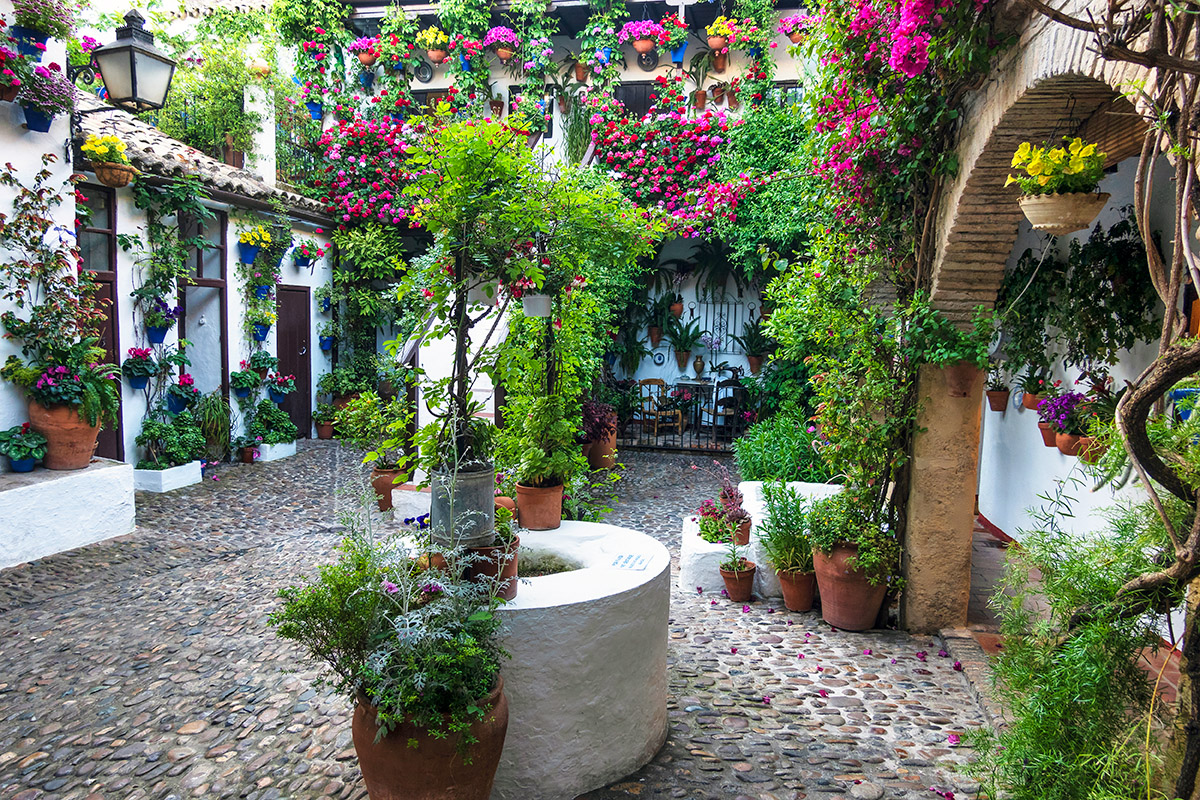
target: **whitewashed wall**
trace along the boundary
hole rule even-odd
[[[1019,407],[1019,391],[1014,391],[1004,414],[990,411],[985,398],[982,404],[983,417],[978,489],[980,514],[1011,537],[1021,540],[1023,530],[1033,523],[1028,510],[1045,505],[1038,495],[1053,494],[1056,481],[1084,477],[1078,460],[1043,445],[1037,425],[1037,412]],[[1121,499],[1140,500],[1139,488],[1130,486],[1115,493],[1110,487],[1094,488],[1086,479],[1081,486],[1071,486],[1067,494],[1075,499],[1074,518],[1060,520],[1067,529],[1083,534],[1102,527],[1101,511]],[[1120,220],[1120,208],[1132,202],[1136,157],[1120,163],[1118,172],[1105,178],[1100,189],[1113,195],[1098,221],[1106,228]],[[1170,167],[1163,158],[1157,166],[1154,183],[1153,227],[1160,231],[1168,247],[1173,233],[1173,185]],[[1111,372],[1118,388],[1136,377],[1156,356],[1158,344],[1154,342],[1126,351]],[[1024,220],[1007,266],[1012,269],[1023,252],[1030,247],[1040,254],[1046,236],[1033,231]],[[1054,378],[1063,380],[1064,388],[1074,389],[1079,370],[1064,370],[1060,357],[1054,367]],[[1065,256],[1069,239],[1087,240],[1087,231],[1059,238],[1058,249]]]

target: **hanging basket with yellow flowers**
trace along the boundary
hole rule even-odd
[[[108,187],[119,188],[128,185],[137,173],[125,154],[126,145],[115,135],[99,136],[93,134],[88,136],[81,148],[82,153],[88,158],[99,181]]]
[[[1024,174],[1009,175],[1005,185],[1017,184],[1024,195],[1019,201],[1022,211],[1035,229],[1058,236],[1089,228],[1111,196],[1096,191],[1103,174],[1105,155],[1094,143],[1086,143],[1080,137],[1067,138],[1061,147],[1035,146],[1028,142],[1022,143],[1012,157],[1011,167],[1022,169]]]

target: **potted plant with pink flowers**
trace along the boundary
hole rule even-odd
[[[73,88],[56,63],[48,66],[36,66],[27,80],[22,83],[17,95],[17,101],[24,111],[27,129],[43,133],[48,132],[55,116],[69,112],[73,107]]]
[[[74,15],[69,5],[61,0],[14,0],[13,7],[15,23],[9,33],[16,41],[20,52],[28,57],[40,58],[45,49],[48,38],[67,39],[75,29]]]
[[[651,20],[634,20],[624,24],[618,34],[618,41],[623,44],[631,41],[636,52],[640,54],[647,54],[668,40],[666,29],[660,24]]]
[[[0,102],[10,102],[14,101],[23,82],[21,76],[23,72],[27,71],[26,60],[15,51],[0,45]],[[0,20],[0,36],[3,36],[3,20]]]
[[[483,47],[491,47],[503,65],[507,65],[514,56],[520,45],[520,38],[513,29],[503,26],[495,26],[489,30],[482,41]]]
[[[360,37],[352,41],[348,47],[349,51],[354,53],[363,67],[370,68],[374,66],[379,56],[379,38],[372,36]]]
[[[794,44],[799,43],[803,35],[806,17],[801,14],[795,14],[781,18],[777,27],[777,32],[786,36]]]

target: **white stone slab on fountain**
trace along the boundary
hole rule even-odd
[[[667,731],[667,649],[671,559],[665,547],[647,535],[611,525],[565,521],[557,531],[520,531],[522,549],[551,553],[581,564],[580,570],[522,580],[515,600],[500,609],[506,628],[503,645],[513,657],[502,666],[511,711],[508,732],[492,800],[563,800],[603,786],[628,775],[648,763],[665,742]],[[641,568],[621,568],[620,563]]]
[[[761,597],[782,597],[782,591],[778,577],[767,561],[765,552],[759,539],[760,523],[766,519],[767,514],[762,481],[742,481],[738,486],[743,495],[743,507],[751,516],[753,521],[747,557],[758,566],[755,576],[754,593]],[[787,486],[798,491],[802,496],[815,500],[831,496],[841,491],[843,487],[835,484],[810,483],[806,482],[787,482]]]

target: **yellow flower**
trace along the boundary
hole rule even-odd
[[[1097,148],[1095,144],[1088,144],[1087,146],[1082,148],[1079,154],[1081,157],[1086,158],[1090,157],[1097,153]]]
[[[1038,176],[1037,181],[1039,185],[1044,186],[1049,182],[1051,176],[1043,175],[1039,177]]]
[[[1050,163],[1055,165],[1060,164],[1065,160],[1066,152],[1061,148],[1055,148],[1048,153]]]
[[[1087,167],[1084,161],[1079,155],[1073,155],[1064,169],[1065,174],[1077,174],[1083,171]]]
[[[1019,167],[1029,159],[1031,150],[1032,148],[1030,143],[1024,141],[1018,148],[1013,157],[1011,164],[1012,167]]]
[[[1046,165],[1040,153],[1033,158],[1026,167],[1026,170],[1030,176],[1036,177],[1044,173]]]
[[[1019,183],[1019,179],[1009,174],[1004,185],[1004,186],[1008,186],[1015,183]]]
[[[1069,152],[1073,155],[1077,155],[1083,147],[1082,138],[1076,137],[1069,143]]]

